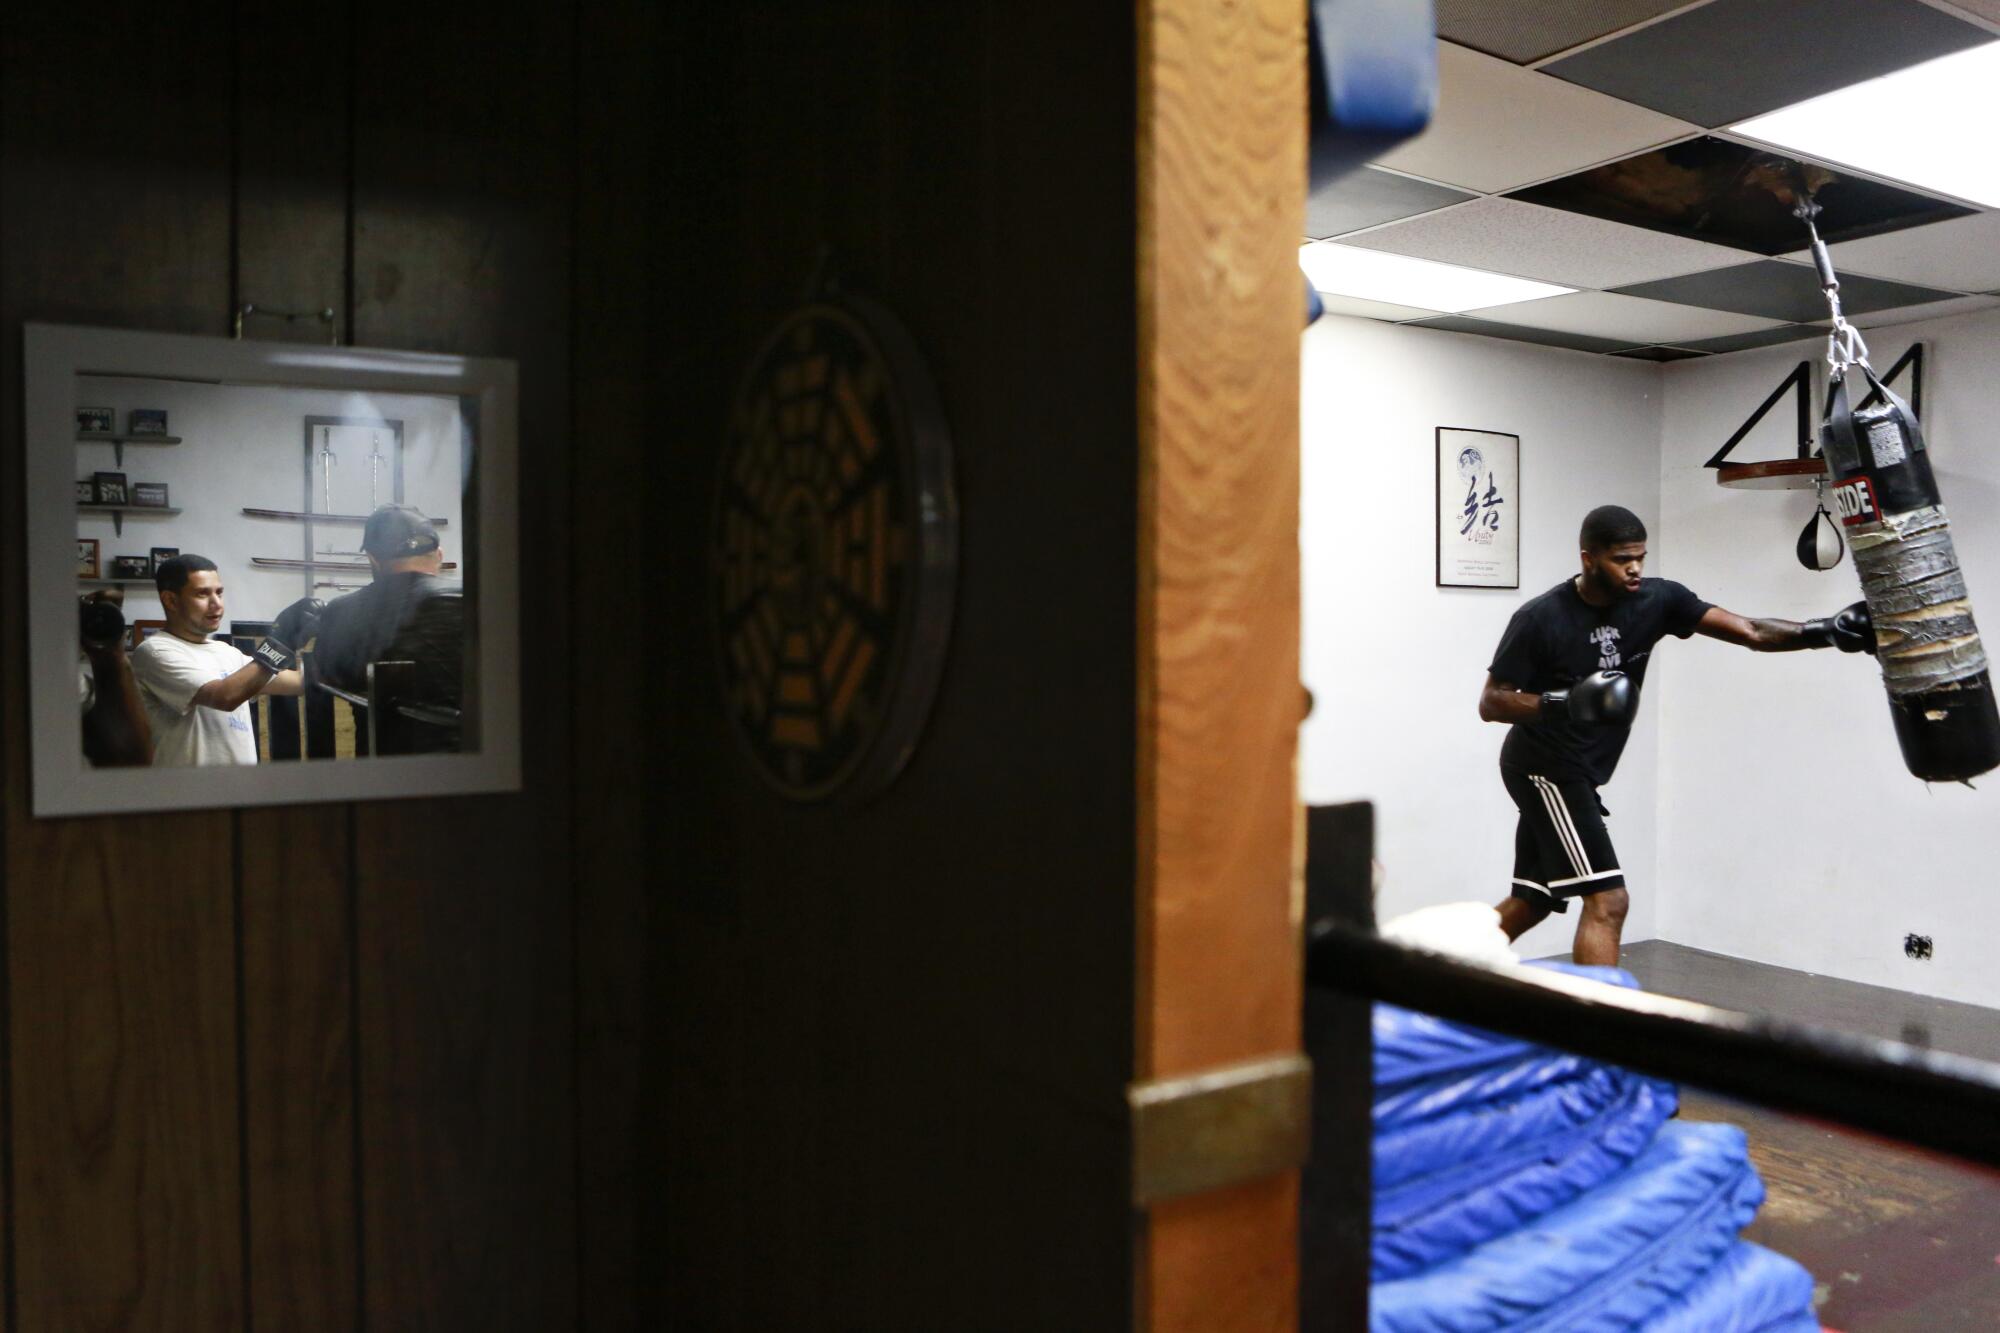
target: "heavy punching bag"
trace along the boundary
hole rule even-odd
[[[1898,740],[1909,772],[1924,780],[1965,780],[2000,766],[2000,711],[1920,423],[1908,405],[1869,366],[1864,342],[1841,314],[1832,262],[1812,222],[1817,209],[1809,201],[1798,210],[1811,233],[1812,251],[1835,318],[1829,355],[1832,376],[1820,433],[1823,456],[1875,630],[1880,665]]]

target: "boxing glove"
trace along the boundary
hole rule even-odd
[[[297,664],[295,652],[285,643],[274,636],[267,636],[259,641],[252,650],[251,657],[256,663],[274,674],[290,669]]]
[[[281,611],[272,624],[272,636],[286,644],[302,646],[310,642],[316,633],[318,623],[327,606],[323,601],[308,597],[299,600]]]
[[[79,633],[81,646],[86,653],[111,651],[117,647],[125,632],[126,625],[119,606],[93,595],[80,599]]]
[[[1543,721],[1567,721],[1591,726],[1623,725],[1631,719],[1634,703],[1634,691],[1630,678],[1620,671],[1599,671],[1577,682],[1568,689],[1543,692],[1540,697],[1540,714]]]
[[[1809,648],[1835,647],[1844,652],[1866,652],[1872,655],[1877,651],[1870,610],[1865,601],[1856,601],[1831,617],[1804,622],[1800,629]]]

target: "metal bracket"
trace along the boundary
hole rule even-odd
[[[317,320],[327,325],[328,345],[339,346],[336,317],[333,308],[328,307],[313,311],[291,311],[245,303],[234,312],[233,337],[237,340],[242,340],[245,320],[251,316],[280,319],[289,323],[301,320]]]
[[[1736,430],[1723,445],[1703,466],[1711,469],[1723,467],[1735,447],[1757,427],[1787,392],[1795,391],[1796,421],[1796,456],[1800,459],[1811,458],[1813,450],[1810,391],[1811,365],[1810,361],[1801,361]]]
[[[1254,1181],[1302,1166],[1308,1157],[1311,1136],[1312,1064],[1303,1054],[1289,1053],[1183,1075],[1134,1083],[1128,1087],[1133,1147],[1133,1202],[1138,1207]]]

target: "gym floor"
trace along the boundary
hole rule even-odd
[[[1683,1088],[1682,1118],[1733,1122],[1745,1128],[1770,1196],[1746,1237],[1803,1262],[1817,1280],[1818,1315],[1827,1329],[1845,1333],[2000,1329],[2000,1176],[1927,1153]],[[1621,962],[1649,990],[1747,1011],[1759,1011],[2000,1062],[2000,1010],[1950,1002],[1735,959],[1659,941],[1628,945]]]

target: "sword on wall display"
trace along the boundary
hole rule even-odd
[[[321,447],[319,453],[323,478],[323,488],[324,502],[322,512],[329,514],[333,512],[332,471],[338,461],[330,445],[330,432],[328,427],[321,426]]]
[[[380,507],[381,501],[379,494],[381,467],[385,460],[379,448],[379,432],[371,432],[371,452],[369,456],[370,476],[370,508],[371,512]],[[331,500],[329,496],[328,509],[332,508]]]
[[[368,514],[339,514],[264,508],[244,507],[241,512],[246,516],[278,520],[365,524]],[[448,526],[448,519],[434,517],[429,520],[436,527]]]
[[[299,560],[269,557],[251,557],[251,563],[258,568],[290,570],[317,570],[321,569],[362,573],[372,573],[370,564],[349,559],[321,559]],[[443,570],[457,570],[457,562],[446,561],[439,566]]]

